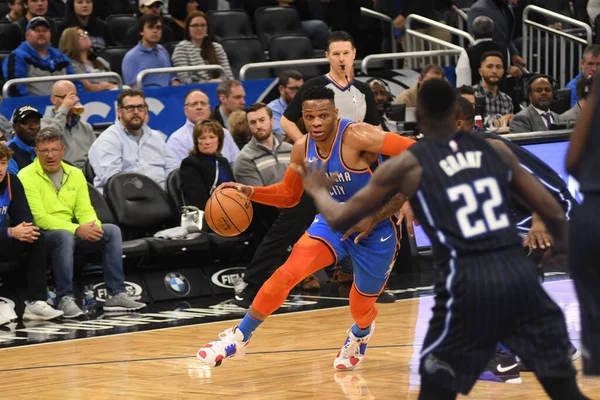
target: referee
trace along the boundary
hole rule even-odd
[[[357,122],[364,122],[377,126],[381,124],[373,93],[367,84],[353,79],[353,64],[356,53],[353,39],[347,32],[337,31],[329,34],[326,56],[330,63],[330,71],[325,75],[310,79],[303,84],[281,118],[280,126],[290,140],[295,141],[304,135],[295,124],[302,119],[301,105],[303,92],[308,88],[314,86],[327,86],[335,92],[335,102],[339,118],[347,118]],[[279,210],[279,215],[263,239],[246,270],[243,278],[234,284],[236,302],[242,306],[248,306],[262,285],[270,276],[273,270],[280,266],[289,256],[288,248],[296,243],[313,220],[317,212],[311,197],[304,193],[299,204],[292,208]]]

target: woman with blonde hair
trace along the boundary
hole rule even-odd
[[[73,69],[76,74],[106,72],[110,72],[110,66],[108,62],[100,57],[97,57],[92,51],[92,44],[89,37],[88,32],[78,27],[69,27],[63,31],[60,39],[59,46],[60,50],[70,58]],[[112,90],[117,88],[116,80],[109,78],[82,79],[81,81],[86,91],[94,91]]]
[[[252,136],[252,133],[248,124],[245,111],[239,110],[240,111],[235,111],[230,114],[228,121],[229,130],[236,144],[240,150],[249,142]]]
[[[177,44],[172,55],[172,62],[174,67],[183,66],[191,66],[217,64],[222,66],[225,71],[225,77],[219,78],[219,71],[207,71],[181,72],[177,73],[177,77],[181,84],[189,84],[209,81],[210,82],[217,82],[223,79],[234,79],[227,56],[223,48],[219,43],[213,42],[208,33],[209,29],[206,14],[200,11],[194,11],[188,14],[185,24],[185,39]]]

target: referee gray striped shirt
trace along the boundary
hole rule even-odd
[[[176,45],[172,57],[172,63],[174,67],[185,66],[191,66],[208,65],[207,60],[202,57],[201,48],[197,47],[187,40],[183,40]],[[180,72],[176,73],[178,80],[183,84],[188,84],[206,81],[212,79],[212,71],[195,71],[193,72]],[[232,71],[230,67],[226,52],[220,44],[213,42],[213,46],[215,50],[218,62],[225,70],[225,79],[234,79]]]

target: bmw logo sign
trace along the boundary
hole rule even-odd
[[[168,273],[164,279],[164,284],[168,291],[177,296],[185,296],[189,294],[191,287],[189,280],[183,275],[179,273]]]

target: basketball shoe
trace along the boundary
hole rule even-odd
[[[479,377],[480,380],[505,383],[512,383],[517,384],[522,382],[520,375],[520,368],[516,356],[510,353],[502,351],[501,349],[497,348],[496,353],[488,363],[485,370]]]
[[[243,357],[246,351],[246,347],[250,340],[244,342],[242,332],[237,329],[237,325],[236,327],[229,328],[219,334],[219,338],[215,341],[210,342],[201,348],[197,353],[197,358],[204,363],[212,367],[219,367],[225,359],[232,358],[238,359]]]
[[[374,332],[375,324],[373,321],[369,334],[365,337],[357,338],[352,332],[351,327],[348,331],[348,336],[343,346],[335,358],[333,365],[336,370],[351,370],[358,366],[362,361],[365,355],[369,339],[370,339]]]

